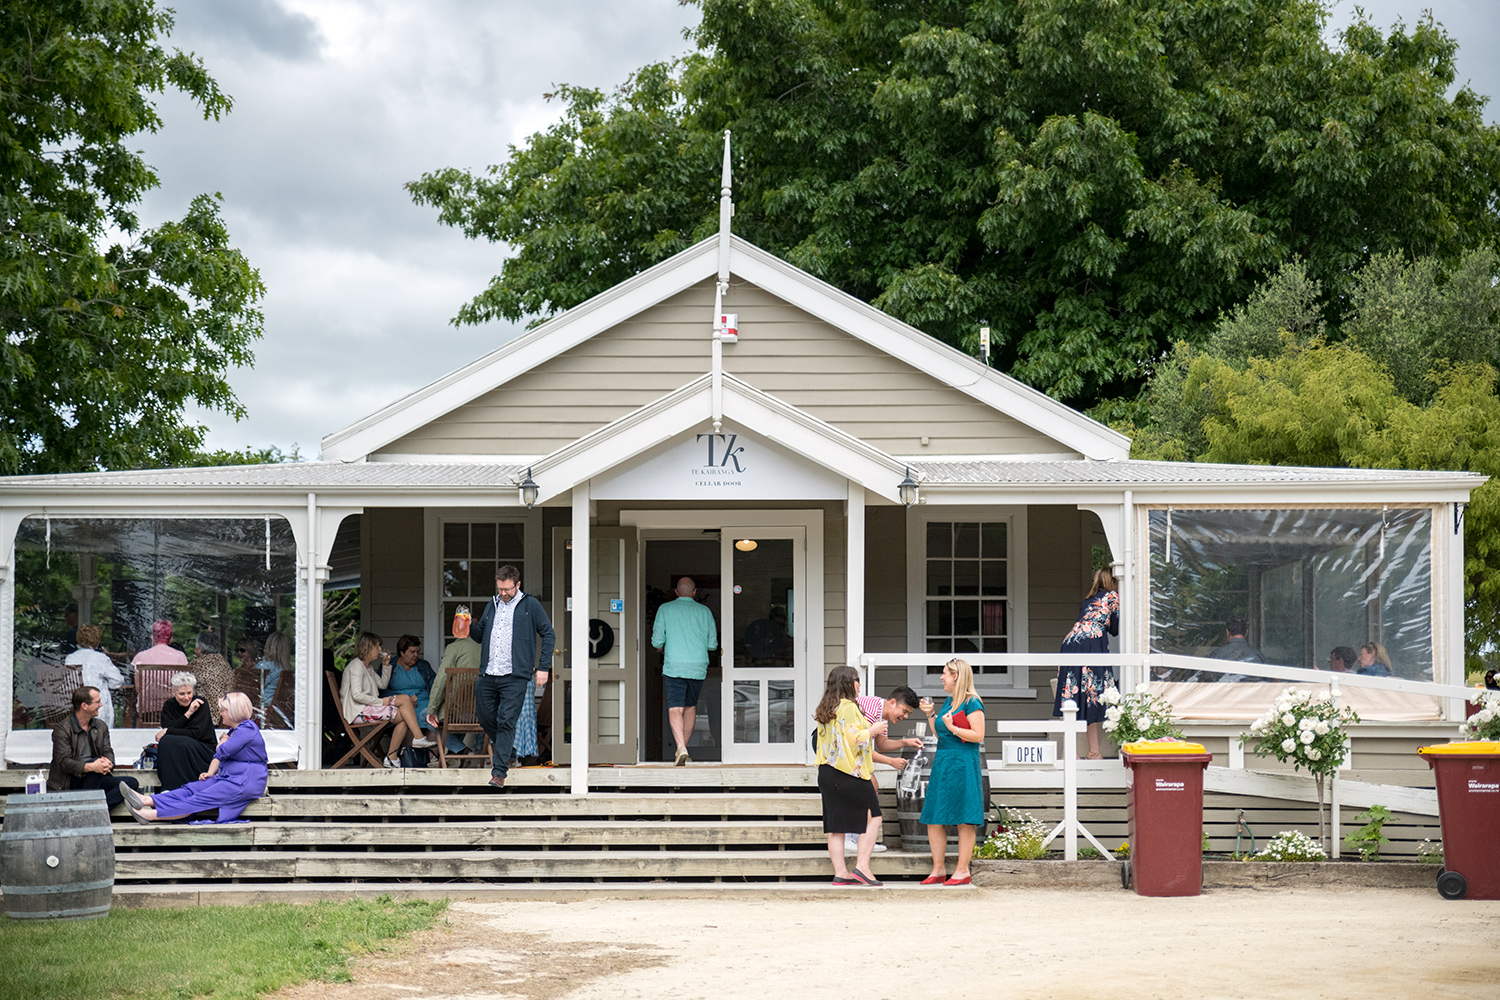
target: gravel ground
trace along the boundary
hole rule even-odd
[[[676,898],[632,898],[624,890],[572,901],[454,902],[443,924],[383,953],[356,959],[353,984],[310,984],[275,995],[283,1000],[422,1000],[432,998],[557,1000],[602,997],[612,1000],[749,1000],[985,998],[1056,1000],[1109,997],[1119,1000],[1342,998],[1409,1000],[1500,998],[1500,901],[1444,901],[1432,890],[1221,890],[1183,899],[1144,898],[1120,891],[991,890],[973,889],[737,892]]]

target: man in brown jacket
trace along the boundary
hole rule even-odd
[[[121,803],[123,796],[119,786],[126,784],[139,792],[139,782],[132,776],[113,775],[115,764],[108,728],[98,717],[102,704],[98,688],[85,686],[74,690],[71,701],[74,711],[53,728],[53,754],[48,774],[47,789],[53,792],[96,789],[104,791],[108,805],[112,807]]]

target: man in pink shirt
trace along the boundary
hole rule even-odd
[[[888,697],[883,699],[877,696],[860,696],[854,700],[868,722],[872,724],[883,719],[890,725],[904,721],[919,704],[919,697],[910,687],[903,685],[895,688]],[[906,758],[885,756],[907,747],[921,748],[922,740],[916,737],[897,739],[882,734],[876,737],[873,758],[876,762],[886,764],[898,770],[904,769]],[[858,834],[848,834],[846,838],[846,852],[853,853],[857,851]],[[886,851],[885,844],[876,843],[875,852]],[[871,779],[878,793],[878,779],[872,775]]]

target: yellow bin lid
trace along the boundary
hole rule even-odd
[[[1121,748],[1123,752],[1134,754],[1202,754],[1207,753],[1206,747],[1200,744],[1176,740],[1147,740],[1137,741],[1126,744]]]
[[[1464,741],[1418,748],[1418,754],[1455,754],[1464,755],[1487,754],[1500,754],[1500,741]]]

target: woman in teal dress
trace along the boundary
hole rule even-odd
[[[957,657],[946,664],[941,678],[948,697],[935,715],[932,699],[923,699],[920,706],[939,739],[919,822],[926,824],[933,861],[932,873],[921,884],[967,885],[970,881],[970,864],[979,826],[983,824],[986,810],[983,794],[980,752],[984,729],[983,703],[975,693],[971,665]],[[946,871],[947,826],[957,826],[959,846],[957,862],[951,878]],[[955,724],[955,715],[963,715],[962,724]]]
[[[429,663],[421,658],[422,646],[420,639],[410,634],[399,637],[397,645],[398,655],[393,663],[389,683],[380,692],[381,696],[406,695],[414,699],[416,718],[424,722],[427,718],[431,688],[436,675]],[[430,731],[415,735],[431,736]]]

